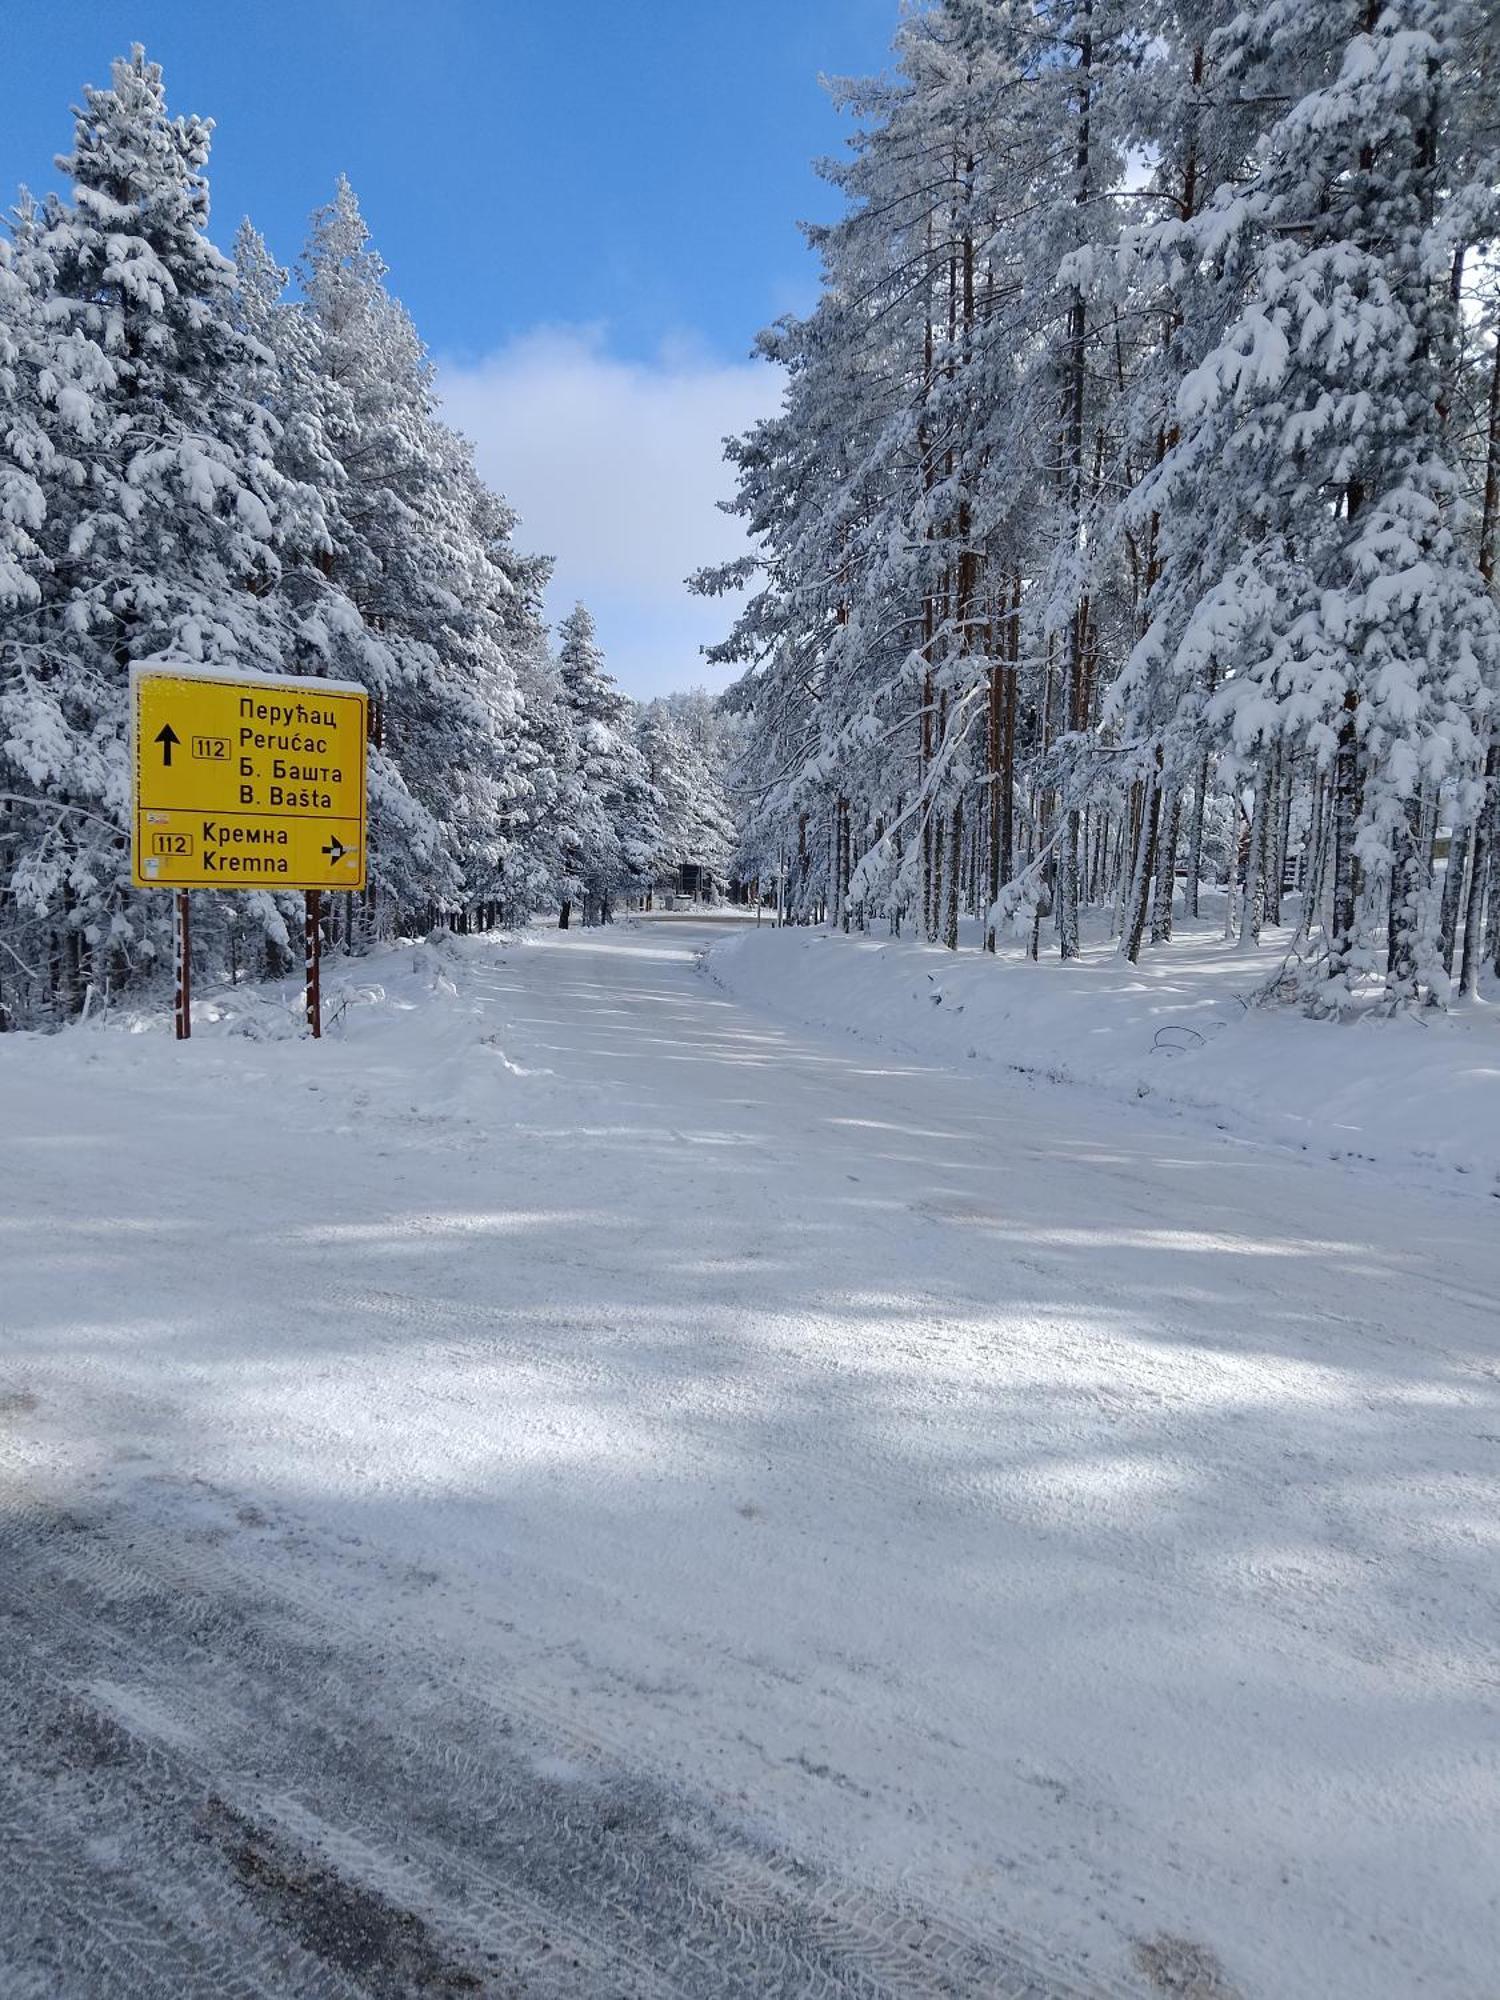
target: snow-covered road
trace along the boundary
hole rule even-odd
[[[113,1030],[0,1041],[0,1896],[0,1997],[398,1996],[1175,1995],[1205,2000],[1481,2000],[1500,1991],[1500,1209],[1248,1147],[1070,1090],[922,1065],[757,1018],[697,971],[711,926],[667,923],[386,955],[322,1046],[202,1031],[189,1046]]]

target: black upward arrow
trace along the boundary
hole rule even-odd
[[[163,766],[171,768],[173,746],[181,741],[171,726],[168,722],[153,740],[162,745]]]

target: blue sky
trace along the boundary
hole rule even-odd
[[[861,74],[885,65],[898,0],[573,0],[568,6],[489,0],[10,0],[0,11],[0,189],[56,185],[52,157],[70,143],[69,105],[136,39],[164,66],[171,106],[217,119],[212,175],[215,236],[226,245],[242,213],[251,213],[284,263],[294,260],[309,213],[347,171],[401,296],[438,361],[450,411],[475,438],[487,473],[524,513],[523,539],[558,556],[555,611],[580,593],[592,601],[621,681],[637,694],[712,678],[695,655],[721,627],[724,609],[687,599],[679,580],[689,567],[735,552],[735,528],[712,505],[725,483],[717,440],[773,404],[774,377],[745,356],[760,324],[812,301],[815,271],[795,222],[831,212],[809,160],[840,148],[844,134],[818,83],[819,72]]]

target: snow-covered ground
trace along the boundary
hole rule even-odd
[[[1500,1005],[1482,999],[1392,1021],[1367,1014],[1341,1026],[1310,1020],[1286,1005],[1260,1006],[1256,996],[1284,959],[1291,933],[1269,932],[1258,953],[1224,943],[1221,922],[1204,922],[1130,966],[1108,938],[1091,942],[1073,965],[1027,962],[1023,945],[1007,937],[996,958],[984,959],[968,925],[959,954],[909,941],[798,928],[747,930],[713,957],[712,974],[726,992],[806,1025],[845,1027],[883,1046],[940,1062],[990,1064],[1195,1116],[1200,1122],[1335,1161],[1375,1163],[1404,1177],[1466,1175],[1500,1193]]]
[[[236,994],[176,1047],[155,1021],[1,1040],[0,1836],[11,1915],[0,1927],[0,1993],[53,2000],[244,1995],[1173,1995],[1257,2000],[1482,2000],[1499,1964],[1500,1226],[1477,1176],[1418,1184],[1219,1134],[1116,1093],[1057,1089],[910,1033],[906,1050],[790,1023],[834,1008],[846,963],[881,1011],[887,974],[869,948],[668,922],[392,952],[329,979],[349,994],[321,1046],[294,1039],[276,996]],[[968,968],[942,965],[927,1017],[974,1019]],[[695,962],[718,939],[714,969],[781,1015],[734,1001]]]

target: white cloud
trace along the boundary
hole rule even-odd
[[[722,637],[734,609],[730,601],[693,599],[682,581],[691,570],[741,554],[746,546],[739,523],[715,506],[731,489],[731,470],[722,460],[722,441],[776,408],[779,375],[763,362],[724,363],[683,345],[667,345],[652,364],[613,357],[597,329],[538,328],[477,363],[441,365],[438,381],[448,418],[476,444],[480,469],[522,514],[521,545],[551,553],[558,563],[548,607],[556,618],[580,596],[594,609],[613,670],[627,690],[639,696],[719,679],[698,657],[698,646]]]

